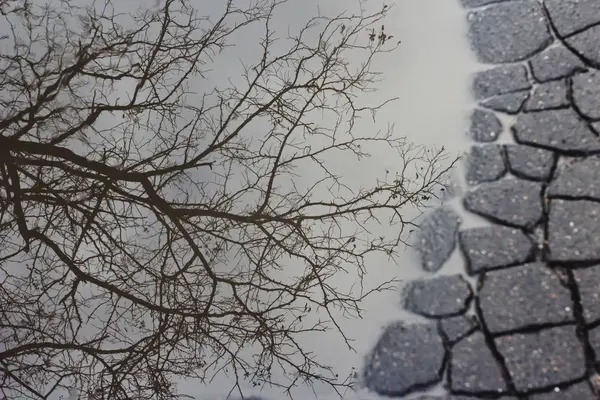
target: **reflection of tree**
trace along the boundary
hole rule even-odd
[[[388,8],[368,16],[314,17],[298,35],[287,38],[288,48],[278,52],[270,26],[277,4],[269,0],[259,0],[244,8],[229,0],[219,20],[205,19],[191,1],[168,0],[162,9],[126,16],[113,13],[110,3],[82,8],[63,0],[44,7],[23,1],[0,0],[3,23],[10,27],[2,39],[0,89],[0,246],[2,286],[0,290],[0,361],[3,370],[2,391],[7,398],[39,398],[76,382],[88,399],[168,399],[176,392],[171,379],[183,376],[209,379],[211,373],[228,372],[240,380],[290,387],[301,382],[325,381],[335,387],[342,385],[315,354],[306,351],[298,342],[298,335],[337,327],[333,309],[355,314],[366,293],[344,292],[333,284],[336,274],[347,271],[362,279],[366,254],[380,252],[392,256],[403,240],[402,206],[421,206],[424,198],[429,198],[448,170],[439,166],[444,153],[415,148],[391,132],[364,136],[355,132],[354,123],[362,114],[373,115],[384,103],[373,106],[359,104],[361,94],[371,89],[377,74],[370,70],[373,57],[394,47],[388,40],[369,41],[371,27],[378,27]],[[227,50],[233,33],[251,24],[262,24],[265,31],[257,64],[246,66],[242,84],[202,89],[210,83],[202,78],[216,55]],[[372,143],[396,150],[400,167],[395,176],[354,191],[331,169],[337,153],[363,158]],[[381,237],[366,228],[380,217],[398,225],[398,237]],[[317,309],[328,320],[306,323],[301,317]],[[425,166],[415,179],[403,173],[419,163]],[[274,379],[273,368],[287,373],[288,382]]]

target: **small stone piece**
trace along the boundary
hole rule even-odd
[[[530,60],[530,64],[533,76],[538,81],[543,82],[563,78],[571,75],[577,72],[585,71],[585,64],[573,53],[563,45],[557,45],[548,48],[541,52],[533,56]]]
[[[577,108],[581,113],[589,118],[594,119],[600,118],[600,72],[593,70],[586,73],[582,73],[574,76],[572,79],[573,100]]]
[[[586,382],[580,382],[563,389],[557,390],[558,388],[549,392],[537,394],[530,396],[528,400],[597,400],[597,398],[592,391],[589,384]]]
[[[473,317],[463,315],[443,319],[439,321],[439,328],[445,340],[451,343],[454,343],[469,334],[477,328],[477,324]]]
[[[561,168],[550,183],[545,194],[549,197],[555,197],[584,198],[600,200],[600,156],[591,156],[586,158],[577,159]]]
[[[472,85],[473,94],[477,100],[487,99],[495,96],[513,94],[513,92],[528,90],[532,87],[527,76],[527,71],[524,65],[520,64],[511,64],[513,65],[500,66],[477,72],[474,77]]]
[[[600,307],[598,306],[600,303],[600,265],[573,270],[574,279],[578,287],[583,311],[583,316],[587,324],[591,324],[600,320]]]
[[[459,238],[460,246],[467,260],[467,269],[470,275],[498,268],[521,264],[529,260],[533,257],[534,245],[533,241],[519,229],[495,225],[497,226],[473,228],[459,232]]]
[[[404,306],[406,309],[414,313],[433,318],[452,316],[460,314],[466,311],[473,295],[470,285],[459,275],[452,275],[448,276],[441,276],[429,279],[422,279],[413,281],[408,284],[404,292],[405,299]]]
[[[548,388],[585,377],[586,371],[585,358],[582,346],[577,337],[575,326],[561,326],[542,330],[536,333],[516,334],[495,338],[496,346],[505,359],[505,363],[518,392],[524,393],[534,390]]]
[[[503,147],[500,145],[482,145],[480,146],[472,146],[466,161],[466,166],[467,170],[466,177],[467,182],[471,185],[477,184],[482,182],[493,181],[502,177],[506,172],[506,168],[503,155]]]
[[[471,124],[469,133],[469,137],[478,142],[491,142],[495,141],[502,131],[503,129],[501,121],[496,116],[493,112],[477,109],[475,109],[471,115]]]
[[[549,109],[554,109],[569,106],[569,101],[567,97],[567,83],[563,80],[559,80],[540,84],[533,89],[533,93],[525,105],[525,111],[537,111]]]
[[[496,394],[504,392],[507,390],[506,384],[502,376],[501,369],[497,361],[494,357],[485,340],[484,335],[479,331],[477,331],[458,342],[453,348],[450,358],[449,375],[450,387],[452,391],[464,394],[470,393],[479,394],[492,393]]]
[[[494,4],[482,10],[469,13],[468,17],[469,23],[469,34],[472,45],[480,61],[484,63],[499,64],[520,61],[526,59],[549,45],[553,40],[547,25],[542,7],[539,3],[531,1],[510,1],[510,2]]]
[[[490,98],[479,103],[484,107],[488,108],[495,111],[503,112],[509,114],[516,114],[520,112],[525,102],[530,96],[529,91],[522,91],[518,92],[504,94]]]
[[[456,236],[460,223],[460,218],[450,207],[440,207],[426,215],[420,226],[420,229],[415,247],[420,257],[423,269],[429,272],[434,272],[440,269],[455,248],[456,242]]]
[[[586,27],[594,24],[600,22],[600,3],[596,0],[546,0],[545,5],[556,29],[561,36],[567,36]]]
[[[573,315],[570,291],[562,285],[558,277],[542,263],[530,263],[525,265],[485,273],[482,278],[482,286],[479,292],[478,301],[484,322],[490,332],[494,334],[544,325],[564,323],[573,321]]]
[[[597,69],[600,65],[600,42],[598,39],[600,36],[600,26],[597,25],[566,39],[566,42],[576,50],[582,59],[593,65]]]
[[[554,199],[550,203],[548,230],[548,261],[555,262],[600,261],[600,248],[597,244],[600,236],[600,203],[584,200],[568,201],[560,199]]]
[[[567,109],[549,110],[520,114],[513,128],[513,132],[518,143],[548,148],[557,150],[562,153],[583,154],[587,154],[600,151],[600,140],[593,132],[586,123],[571,107]]]
[[[541,201],[542,183],[509,177],[493,182],[483,183],[471,190],[465,195],[463,203],[467,210],[507,225],[525,228],[531,228],[541,219],[543,211]]]
[[[516,176],[526,179],[537,180],[548,180],[552,172],[552,169],[556,161],[556,156],[554,152],[547,150],[524,145],[515,145],[511,144],[506,146],[506,152],[510,171]]]
[[[368,359],[364,374],[364,379],[367,387],[381,395],[394,396],[401,396],[415,389],[422,388],[440,381],[445,357],[445,351],[442,340],[437,332],[435,323],[419,324],[409,324],[402,322],[395,322],[386,328]]]

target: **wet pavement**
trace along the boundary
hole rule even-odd
[[[472,113],[468,136],[474,143],[467,157],[466,180],[470,188],[461,200],[465,209],[488,220],[491,226],[463,229],[456,213],[446,207],[433,211],[422,226],[419,248],[423,268],[430,277],[409,283],[403,293],[404,308],[428,322],[396,322],[386,329],[370,355],[363,374],[365,385],[372,391],[386,396],[427,400],[519,399],[524,400],[599,399],[600,353],[600,0],[461,0],[468,12],[469,38],[479,61],[489,67],[473,76],[472,91],[478,104]],[[438,272],[456,248],[464,255],[463,275],[442,275]],[[515,143],[495,143],[507,128]],[[514,116],[510,126],[505,127],[503,114]],[[427,394],[428,388],[436,388],[436,395]],[[447,394],[439,395],[440,385]]]

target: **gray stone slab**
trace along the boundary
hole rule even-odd
[[[402,322],[397,322],[391,324],[386,328],[369,357],[364,372],[364,378],[366,386],[379,394],[391,396],[401,396],[417,388],[422,388],[440,381],[442,372],[445,354],[444,346],[441,338],[437,331],[435,323],[419,324],[410,324]]]
[[[547,25],[542,7],[538,2],[526,1],[516,1],[494,4],[484,9],[472,12],[468,14],[469,28],[469,36],[476,55],[481,62],[493,64],[509,63],[524,60],[548,46],[553,40]]]
[[[564,37],[593,24],[600,22],[600,3],[596,0],[546,0],[544,3],[556,29],[560,35]]]
[[[534,244],[532,240],[519,229],[502,226],[492,226],[467,229],[459,232],[459,236],[460,246],[467,260],[467,269],[470,274],[474,274],[498,268],[521,264],[533,258],[534,252]]]
[[[599,25],[593,27],[566,39],[566,42],[575,49],[582,59],[593,65],[597,69],[600,65],[600,43],[598,39],[600,36],[600,27]]]
[[[600,265],[599,265],[573,270],[574,279],[578,287],[583,314],[586,323],[590,324],[600,320]]]
[[[587,117],[593,119],[600,119],[600,72],[593,70],[588,72],[575,75],[572,79],[572,96],[575,105],[580,112]],[[600,35],[598,39],[600,42]]]
[[[535,394],[530,396],[528,400],[597,400],[597,398],[591,389],[589,384],[584,381],[572,385],[562,389],[556,388],[546,393]]]
[[[560,199],[550,200],[550,206],[548,228],[548,260],[554,262],[572,262],[583,261],[592,262],[600,259],[600,245],[597,245],[600,234],[600,203],[584,200],[569,201]]]
[[[471,121],[470,128],[468,135],[471,139],[477,142],[492,142],[496,140],[501,133],[503,129],[502,123],[493,112],[479,109],[474,109],[471,115]]]
[[[440,207],[427,214],[420,225],[420,229],[418,233],[415,248],[419,256],[423,270],[434,272],[440,269],[444,263],[450,256],[456,245],[456,239],[457,233],[460,223],[460,216],[449,207]]]
[[[560,153],[575,154],[586,154],[600,151],[600,140],[594,133],[583,119],[571,108],[566,109],[538,111],[538,112],[523,113],[518,116],[516,122],[512,128],[517,142],[556,150]]]
[[[585,70],[585,65],[578,57],[562,44],[552,46],[533,56],[529,61],[532,74],[537,81],[543,82],[563,78],[571,75],[577,72],[581,72]]]
[[[562,285],[556,274],[543,264],[536,262],[500,270],[488,272],[482,276],[482,285],[478,295],[478,302],[484,322],[490,332],[495,334],[545,325],[574,322],[570,291]]]
[[[569,106],[568,93],[568,88],[565,80],[558,80],[539,84],[534,88],[532,94],[525,105],[525,111],[537,111],[565,107]]]
[[[497,181],[483,183],[466,193],[463,202],[466,209],[480,215],[507,225],[527,228],[531,228],[541,219],[543,211],[541,201],[542,183],[509,177]]]
[[[514,175],[525,179],[538,180],[549,180],[557,157],[554,152],[547,150],[530,146],[509,144],[511,145],[506,145],[506,152],[509,169]]]
[[[589,330],[588,331],[588,339],[591,346],[595,354],[595,361],[596,363],[600,362],[600,326],[598,326]]]
[[[459,316],[445,318],[439,321],[438,326],[443,336],[448,342],[453,343],[463,338],[477,328],[477,323],[472,316],[461,315]]]
[[[469,393],[479,394],[484,393],[499,393],[506,392],[507,387],[502,375],[500,366],[485,341],[484,336],[481,332],[477,331],[459,341],[454,347],[450,355],[449,376],[450,388],[453,392],[457,392],[462,394]]]
[[[493,181],[499,179],[506,173],[507,169],[504,161],[503,146],[499,145],[474,145],[471,149],[466,159],[466,180],[470,185],[474,185],[483,182]]]
[[[521,91],[517,92],[509,93],[497,96],[484,100],[480,103],[482,106],[490,109],[496,111],[502,112],[513,115],[519,113],[523,107],[524,103],[528,99],[530,95],[529,91]]]
[[[524,393],[533,390],[553,387],[553,386],[583,378],[586,373],[585,357],[582,346],[577,337],[575,326],[570,325],[545,329],[535,333],[517,334],[498,337],[495,341],[497,348],[503,356],[509,373],[518,392]]]
[[[532,87],[528,79],[527,71],[524,65],[520,64],[512,64],[499,66],[477,72],[474,76],[472,83],[472,89],[474,97],[478,100],[486,99],[496,96],[513,93],[514,92],[528,90]]]
[[[584,198],[600,200],[600,156],[590,156],[585,158],[574,159],[570,162],[558,168],[554,175],[553,179],[548,186],[546,193],[547,197],[555,197]]]
[[[466,280],[459,275],[448,275],[425,279],[421,279],[410,282],[406,287],[404,291],[404,307],[411,312],[428,317],[435,318],[452,316],[464,313],[468,307],[473,294],[470,286]]]

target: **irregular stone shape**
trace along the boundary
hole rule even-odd
[[[600,326],[598,326],[588,331],[588,339],[591,346],[594,351],[595,355],[595,361],[598,362],[600,361]]]
[[[517,142],[523,144],[530,144],[536,146],[555,149],[562,153],[583,154],[587,154],[591,152],[598,152],[600,149],[600,139],[593,132],[582,118],[571,108],[566,109],[550,110],[519,114],[515,124],[512,128]]]
[[[472,146],[466,161],[466,179],[469,184],[472,185],[484,182],[497,180],[505,174],[507,169],[504,162],[503,149],[502,145],[483,145],[481,146]]]
[[[566,42],[575,49],[582,59],[591,64],[597,69],[600,65],[600,43],[598,39],[600,36],[600,26],[595,26],[593,27],[566,39]]]
[[[557,275],[541,263],[530,263],[524,265],[485,273],[482,278],[482,285],[478,297],[478,302],[484,322],[490,332],[494,334],[521,329],[530,328],[542,325],[574,322],[571,298],[571,292],[562,285]]]
[[[509,177],[493,182],[483,183],[466,193],[463,203],[467,210],[507,225],[528,228],[536,224],[541,218],[543,213],[541,199],[542,183]]]
[[[577,159],[561,168],[557,172],[547,188],[546,195],[550,197],[558,196],[559,197],[581,198],[585,197],[600,200],[600,156],[591,156],[581,159]]]
[[[477,142],[490,142],[495,141],[502,131],[503,129],[501,121],[496,116],[493,112],[476,109],[471,113],[471,124],[468,137]]]
[[[459,232],[459,238],[460,246],[467,260],[467,269],[470,275],[498,268],[521,264],[527,261],[533,257],[534,247],[533,241],[519,229],[495,225],[497,226],[473,228]]]
[[[585,71],[585,64],[573,53],[563,45],[559,44],[560,45],[552,46],[533,56],[529,61],[532,74],[537,81],[543,82],[563,78],[571,75],[577,72]]]
[[[518,92],[504,94],[490,98],[479,103],[484,107],[497,111],[502,112],[509,114],[516,114],[520,112],[522,108],[524,103],[529,97],[529,91],[522,91]]]
[[[477,324],[473,317],[461,315],[442,319],[439,321],[438,325],[444,339],[451,343],[454,343],[470,333],[477,328]]]
[[[402,322],[397,322],[391,324],[386,328],[369,357],[364,373],[365,384],[368,388],[382,395],[395,396],[401,396],[415,389],[424,387],[440,381],[445,357],[445,350],[442,340],[437,332],[435,323],[419,324],[409,324]]]
[[[493,393],[498,394],[506,391],[507,387],[502,375],[500,366],[487,345],[484,336],[480,331],[476,331],[455,344],[450,356],[449,377],[451,391],[463,394],[470,393],[480,394],[485,393]]]
[[[524,60],[549,45],[553,40],[547,25],[542,7],[539,3],[530,1],[513,1],[492,5],[482,10],[473,12],[468,14],[469,26],[469,34],[471,42],[479,61],[486,63],[495,64],[514,62]]]
[[[428,214],[421,223],[418,235],[418,240],[415,246],[420,258],[423,269],[430,272],[434,272],[440,269],[443,264],[448,258],[454,249],[456,244],[456,236],[460,223],[460,218],[450,207],[440,207]]]
[[[528,392],[532,390],[547,388],[585,377],[586,371],[585,358],[582,346],[577,337],[575,326],[570,325],[544,329],[535,333],[517,334],[499,337],[495,339],[497,348],[504,358],[506,366],[518,392]]]
[[[571,34],[593,24],[600,22],[600,3],[596,0],[546,0],[544,3],[547,10],[557,31],[563,37]]]
[[[459,275],[451,275],[447,276],[441,276],[433,278],[416,280],[409,283],[404,292],[405,299],[404,303],[404,307],[411,312],[428,317],[434,318],[452,316],[463,313],[467,309],[473,294],[470,285]]]
[[[532,395],[529,398],[529,400],[597,400],[597,398],[592,391],[589,384],[586,382],[580,382],[566,388],[560,389],[556,388],[549,392]]]
[[[472,84],[472,89],[474,97],[478,100],[486,99],[492,97],[506,94],[506,95],[519,91],[529,90],[531,86],[527,76],[527,71],[524,65],[520,64],[514,64],[510,65],[499,66],[477,72],[474,76]]]
[[[585,261],[592,262],[600,259],[600,248],[597,244],[600,236],[600,203],[584,200],[568,201],[560,199],[553,199],[550,203],[548,230],[548,260],[554,262],[568,262]]]
[[[590,118],[595,119],[600,118],[600,72],[593,70],[586,73],[582,73],[574,76],[572,79],[572,84],[573,100],[578,110],[584,115]]]
[[[569,106],[569,101],[567,97],[567,93],[568,91],[566,81],[562,80],[554,81],[540,84],[534,88],[531,96],[525,105],[525,111],[537,111],[549,109],[554,109]]]
[[[590,324],[600,320],[600,307],[598,306],[600,303],[600,265],[595,266],[572,270],[573,272],[574,278],[579,290],[580,300],[583,311],[583,316],[587,324]]]
[[[516,176],[526,179],[537,180],[547,180],[551,177],[552,170],[556,161],[556,156],[554,152],[547,150],[524,145],[515,145],[511,144],[505,146],[510,171]]]

